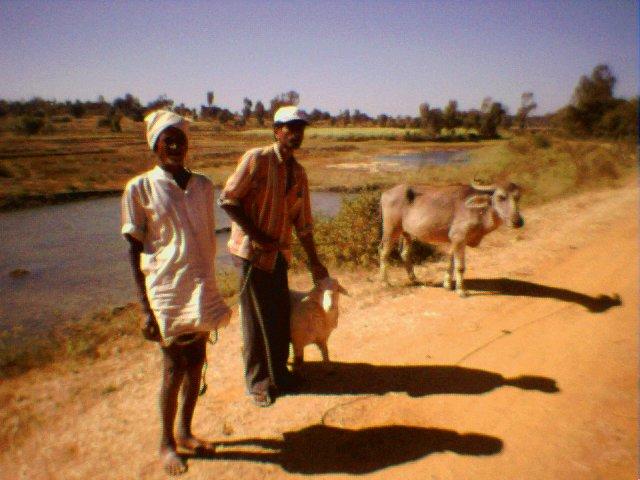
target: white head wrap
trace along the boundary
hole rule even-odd
[[[166,110],[157,110],[148,114],[144,119],[147,125],[146,133],[147,141],[151,150],[153,150],[158,137],[162,131],[171,126],[178,128],[188,135],[188,121],[183,117],[173,112]]]

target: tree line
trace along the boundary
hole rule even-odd
[[[586,137],[637,137],[638,97],[628,100],[614,97],[615,77],[607,65],[597,65],[589,76],[583,75],[579,80],[569,104],[552,114],[541,116],[531,115],[537,106],[533,92],[523,92],[520,106],[515,114],[510,114],[502,103],[489,97],[484,98],[479,109],[459,110],[457,100],[450,100],[444,109],[434,108],[426,101],[418,106],[417,116],[391,116],[383,113],[373,117],[357,109],[345,109],[334,115],[316,108],[306,113],[313,123],[334,126],[376,126],[420,129],[424,138],[436,139],[444,133],[448,135],[460,129],[477,138],[497,138],[499,128],[551,127],[573,136]],[[141,122],[146,113],[162,107],[193,118],[241,128],[252,125],[266,127],[277,108],[284,105],[299,105],[300,94],[292,90],[273,97],[266,106],[261,100],[254,101],[245,96],[240,110],[235,112],[215,104],[214,91],[206,91],[206,101],[198,110],[175,102],[164,94],[144,105],[130,92],[108,103],[101,95],[96,101],[59,102],[36,97],[24,102],[0,100],[0,118],[8,116],[21,117],[21,127],[28,133],[36,133],[42,130],[48,118],[69,118],[98,117],[98,126],[120,131],[120,120],[125,117]]]

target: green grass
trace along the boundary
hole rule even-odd
[[[385,127],[316,127],[310,126],[305,131],[305,138],[310,139],[329,139],[341,141],[351,141],[380,139],[385,140],[396,140],[402,138],[407,131],[411,131],[419,132],[419,130]],[[245,135],[265,137],[273,138],[273,130],[266,128],[264,129],[253,129],[240,132],[239,135]]]
[[[499,180],[510,180],[524,187],[523,205],[531,205],[543,203],[552,199],[592,189],[618,187],[637,173],[637,156],[635,143],[623,142],[610,142],[576,141],[550,137],[542,138],[535,136],[514,137],[510,140],[491,143],[470,152],[471,161],[464,164],[426,166],[420,169],[406,172],[403,182],[438,185],[457,183],[468,183],[475,178],[488,183]]]
[[[424,132],[422,129],[410,128],[388,127],[352,127],[348,126],[338,127],[319,127],[309,126],[305,131],[305,138],[310,139],[328,139],[342,141],[375,140],[402,140],[412,136],[419,137],[424,137]],[[443,129],[439,137],[463,137],[467,135],[478,135],[478,132],[472,129],[457,128],[451,131]],[[245,135],[263,137],[273,137],[273,131],[267,127],[263,129],[250,129],[235,133],[238,135]]]

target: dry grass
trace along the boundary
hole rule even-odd
[[[138,303],[130,303],[126,305],[90,313],[80,319],[69,319],[48,331],[34,332],[26,332],[17,326],[11,330],[0,330],[0,379],[18,375],[36,367],[40,367],[61,360],[77,360],[102,358],[111,354],[110,345],[124,337],[135,339],[135,343],[139,344],[143,342],[139,328],[142,316]],[[217,282],[220,293],[232,305],[238,290],[239,278],[234,270],[219,270],[217,274]]]
[[[0,207],[13,208],[29,202],[46,201],[45,197],[60,194],[93,191],[117,191],[122,189],[127,180],[155,165],[155,158],[145,144],[144,125],[123,118],[121,134],[97,127],[97,118],[83,118],[55,124],[52,132],[30,136],[16,134],[0,121]],[[409,130],[394,128],[339,128],[309,127],[304,145],[298,156],[308,170],[312,188],[346,190],[357,188],[362,183],[381,184],[396,180],[393,176],[385,180],[375,173],[368,179],[360,171],[351,176],[330,167],[335,164],[354,163],[370,163],[377,155],[386,155],[403,151],[416,151],[431,148],[443,148],[443,144],[404,142],[403,137]],[[226,129],[206,122],[195,122],[191,129],[191,144],[188,163],[191,167],[208,175],[216,185],[222,185],[233,169],[242,153],[250,148],[270,143],[273,137],[270,128],[239,131],[230,127]],[[445,148],[452,148],[454,144],[446,144]]]

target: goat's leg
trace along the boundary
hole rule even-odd
[[[326,341],[316,343],[321,353],[322,357],[323,365],[325,366],[325,370],[328,375],[334,374],[336,370],[335,365],[331,364],[329,357],[328,348]]]
[[[454,246],[453,259],[455,273],[456,289],[456,293],[462,298],[466,297],[467,293],[464,287],[464,281],[463,277],[465,270],[465,244],[461,243]]]
[[[293,347],[294,355],[294,359],[292,367],[294,372],[299,372],[301,369],[303,365],[304,361],[304,347],[299,347],[294,345]]]
[[[320,351],[322,356],[322,361],[327,364],[330,360],[329,359],[328,347],[326,341],[321,342],[323,341],[316,343]]]
[[[410,236],[403,232],[403,238],[401,254],[401,259],[402,259],[409,278],[410,282],[416,285],[418,282],[414,272],[413,261],[412,249],[413,243]]]

